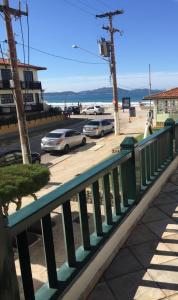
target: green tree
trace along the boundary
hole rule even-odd
[[[48,183],[50,176],[49,169],[41,165],[34,164],[24,165],[19,164],[15,165],[12,165],[0,168],[0,203],[3,209],[3,214],[8,215],[9,202],[14,202],[16,205],[16,210],[20,210],[22,203],[22,197],[32,195],[36,201],[37,199],[35,193],[38,191]]]

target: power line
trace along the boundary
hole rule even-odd
[[[0,13],[1,18],[4,20],[4,18],[2,14]]]
[[[22,42],[23,53],[24,61],[24,65],[26,61],[25,47],[24,36],[22,23],[21,16],[19,17],[20,25],[21,34]]]
[[[72,48],[76,48],[80,49],[85,52],[90,54],[91,55],[101,59],[107,62],[111,62],[110,61],[101,56],[98,55],[88,50],[77,45],[73,45]]]
[[[109,7],[103,0],[99,0],[99,2],[101,2],[106,8],[110,8]]]
[[[68,1],[70,0],[65,0],[66,3],[76,8],[77,9],[78,9],[87,14],[91,15],[95,17],[95,14],[94,14],[87,10],[82,8],[78,5],[74,4],[75,3]]]
[[[90,5],[86,3],[81,0],[78,0],[79,3],[80,1],[80,3],[88,8],[93,10],[97,12],[98,11],[95,7]]]
[[[36,48],[29,46],[29,48],[40,53],[53,57],[62,59],[75,62],[79,63],[88,64],[96,65],[97,63],[97,65],[100,64],[106,65],[106,63],[92,62],[81,61],[76,59],[66,57],[50,53]],[[19,45],[23,46],[23,45],[22,43],[17,42],[15,42]],[[28,45],[24,45],[26,48],[27,46],[28,48]],[[2,42],[6,42],[8,41],[4,41]]]

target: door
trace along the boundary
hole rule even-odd
[[[82,138],[80,132],[76,131],[73,131],[72,135],[73,137],[73,145],[77,145],[81,144],[82,140]]]
[[[112,123],[111,123],[106,120],[105,119],[106,129],[107,127],[107,132],[111,132],[113,130],[113,126]]]
[[[107,121],[103,120],[102,123],[102,131],[106,132],[104,133],[108,132],[108,125]]]
[[[65,138],[65,145],[67,145],[67,144],[71,147],[74,145],[72,133],[72,131],[68,131],[67,133],[66,131]]]
[[[94,106],[91,106],[87,108],[86,111],[87,114],[93,114],[94,112]]]

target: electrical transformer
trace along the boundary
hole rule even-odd
[[[104,57],[110,57],[110,42],[105,40],[104,38],[100,38],[102,39],[98,41],[100,42],[98,42],[99,44],[100,55]]]

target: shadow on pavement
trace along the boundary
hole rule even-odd
[[[103,298],[112,300],[117,299],[127,300],[140,299],[172,299],[178,299],[178,173],[174,173],[162,190],[158,197],[156,198],[139,223],[133,231],[124,245],[120,250],[92,292],[87,299],[91,300]]]

